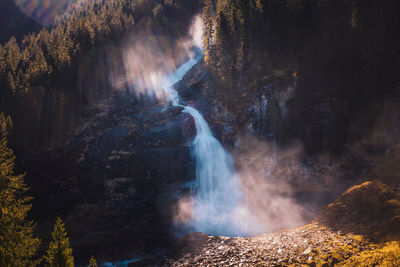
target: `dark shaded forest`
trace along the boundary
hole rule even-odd
[[[398,1],[364,1],[350,0],[336,1],[310,0],[266,1],[211,1],[205,1],[203,12],[205,28],[205,60],[209,67],[216,70],[218,80],[224,89],[218,93],[229,109],[240,115],[249,92],[260,90],[278,75],[295,76],[297,85],[296,93],[289,107],[290,119],[286,124],[278,122],[275,131],[280,132],[282,144],[294,137],[301,138],[311,153],[326,151],[340,151],[344,144],[358,140],[367,136],[378,118],[383,115],[385,100],[391,99],[397,92],[396,86],[399,78],[399,55],[400,41],[397,34],[400,24],[398,13],[399,5]],[[325,118],[329,125],[317,125],[327,111],[333,114],[334,118]],[[359,123],[356,131],[351,127],[353,123]]]

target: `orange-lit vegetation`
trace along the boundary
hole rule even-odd
[[[364,251],[355,255],[344,261],[339,263],[339,266],[372,266],[381,266],[394,267],[400,265],[400,245],[399,241],[394,241],[385,244],[382,248],[378,248],[371,250]]]
[[[181,1],[167,1],[159,3],[155,1],[114,0],[116,1],[81,1],[71,10],[60,16],[58,24],[50,29],[45,28],[37,34],[28,34],[19,45],[14,37],[0,47],[0,83],[3,91],[11,90],[11,94],[20,93],[32,86],[44,85],[56,82],[67,82],[75,70],[80,57],[95,47],[103,45],[107,42],[117,42],[132,30],[133,25],[143,17],[154,16],[161,20],[165,20],[165,17],[174,12],[179,12],[186,9],[187,5]]]
[[[76,62],[79,56],[89,51],[92,47],[100,44],[111,37],[116,37],[120,36],[134,24],[133,16],[135,7],[132,1],[106,1],[102,4],[96,4],[90,1],[85,1],[82,5],[66,14],[64,19],[56,26],[49,30],[45,28],[38,34],[28,34],[19,45],[15,38],[11,38],[7,43],[0,47],[0,84],[2,88],[2,96],[5,96],[20,93],[32,86],[43,85],[57,81],[61,81],[65,83],[70,76],[68,74],[72,71],[71,67],[76,67]],[[7,89],[12,91],[7,93]]]
[[[396,187],[391,187],[379,181],[369,181],[354,186],[347,190],[335,201],[327,206],[319,216],[319,222],[329,226],[333,229],[351,235],[356,242],[350,245],[338,243],[334,245],[332,250],[326,251],[315,250],[309,263],[318,266],[399,266],[400,249],[399,245],[400,235],[400,195]]]
[[[0,266],[30,266],[38,263],[33,260],[41,240],[33,236],[34,226],[33,222],[27,219],[29,210],[31,209],[31,202],[32,198],[25,195],[28,188],[24,181],[24,175],[17,175],[14,173],[15,165],[15,157],[12,150],[8,147],[7,136],[8,131],[11,126],[11,121],[9,117],[6,117],[0,112]]]
[[[72,249],[70,248],[69,239],[66,232],[64,224],[61,219],[62,218],[57,218],[54,227],[52,234],[52,239],[50,243],[49,249],[47,250],[47,254],[44,258],[49,266],[57,266],[74,267],[74,259],[72,255]]]
[[[400,249],[398,241],[394,241],[384,244],[370,244],[362,250],[358,247],[345,244],[335,244],[335,247],[331,250],[326,250],[322,251],[318,249],[312,250],[307,259],[306,262],[308,266],[324,267],[331,266],[379,266],[395,267],[399,265]],[[298,265],[289,265],[293,267]]]

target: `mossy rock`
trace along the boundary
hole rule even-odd
[[[358,235],[362,235],[374,241],[383,241],[400,240],[400,193],[398,188],[394,188],[378,181],[370,181],[354,186],[343,193],[337,200],[325,207],[317,219],[321,223],[326,225],[334,229]]]

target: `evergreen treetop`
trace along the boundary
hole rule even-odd
[[[96,260],[94,256],[92,256],[89,261],[89,263],[88,267],[98,267]]]
[[[58,217],[55,224],[54,229],[52,233],[52,239],[50,243],[49,249],[47,250],[47,254],[44,258],[47,263],[47,266],[54,267],[74,267],[74,259],[72,255],[72,250],[70,246],[69,239],[67,235],[63,221]]]

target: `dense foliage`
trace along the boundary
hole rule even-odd
[[[307,57],[308,64],[312,63],[336,71],[338,66],[332,64],[351,63],[355,65],[340,65],[347,71],[352,70],[354,74],[360,70],[356,67],[364,67],[366,74],[378,72],[378,66],[370,66],[372,62],[379,64],[394,62],[387,61],[388,56],[393,56],[397,52],[399,39],[396,35],[397,26],[399,22],[395,11],[398,6],[398,1],[363,1],[351,0],[333,1],[299,0],[275,1],[271,0],[231,1],[222,0],[216,1],[206,0],[203,15],[205,27],[204,39],[207,56],[206,60],[209,64],[217,69],[220,77],[227,82],[232,89],[240,87],[240,79],[243,79],[242,74],[247,78],[247,82],[251,82],[253,77],[260,79],[276,68],[283,68],[288,67],[294,70],[301,70]],[[371,40],[372,34],[378,40]],[[380,60],[378,56],[385,56]]]
[[[102,0],[94,1],[79,1],[71,11],[69,11],[59,18],[59,24],[53,28],[49,29],[44,28],[40,33],[27,35],[19,45],[14,37],[0,47],[0,79],[3,96],[8,89],[13,94],[23,92],[31,87],[57,82],[68,82],[68,78],[75,77],[67,74],[73,72],[71,68],[76,67],[75,61],[79,60],[78,56],[87,53],[92,48],[103,44],[108,40],[118,41],[122,36],[130,30],[137,20],[150,14],[157,17],[177,15],[185,10],[189,6],[182,1],[153,1],[119,0],[108,1]]]
[[[66,19],[50,30],[44,29],[37,34],[28,34],[19,45],[15,38],[11,38],[3,47],[0,47],[0,65],[2,96],[12,94],[21,93],[32,86],[45,85],[56,81],[67,82],[71,75],[72,70],[69,68],[73,67],[79,53],[87,53],[92,46],[99,45],[107,39],[112,33],[113,37],[120,36],[123,32],[128,30],[134,23],[132,15],[134,10],[134,5],[133,1],[95,1],[82,2],[82,5],[65,15]]]

